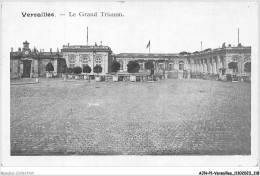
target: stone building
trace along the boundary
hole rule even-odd
[[[67,44],[69,45],[63,45],[62,54],[63,52],[63,57],[66,61],[67,65],[68,68],[72,68],[78,66],[82,68],[87,65],[91,67],[92,70],[90,74],[93,74],[93,69],[96,65],[100,65],[102,68],[102,73],[99,74],[101,75],[105,75],[109,73],[110,73],[110,66],[114,58],[113,51],[112,53],[111,47],[99,45],[101,46],[94,45],[96,46],[80,45],[71,45]]]
[[[237,46],[232,46],[230,45],[227,47],[223,44],[222,48],[212,49],[207,49],[203,51],[199,52],[190,53],[184,52],[176,54],[169,54],[155,53],[151,54],[141,53],[121,53],[115,55],[116,59],[121,65],[120,72],[127,72],[127,65],[130,60],[137,60],[141,67],[140,71],[144,71],[145,69],[144,65],[146,61],[150,60],[154,63],[156,72],[165,72],[166,74],[172,71],[178,71],[181,75],[185,70],[189,70],[192,72],[196,72],[208,74],[219,74],[220,77],[225,75],[229,73],[232,74],[235,72],[236,74],[249,75],[250,73],[245,71],[245,63],[251,63],[251,47],[247,46],[243,46],[240,44]],[[229,66],[230,63],[234,63],[237,68],[232,70]]]
[[[137,60],[141,67],[140,72],[145,72],[145,62],[149,60],[153,62],[155,66],[155,72],[162,73],[168,75],[172,72],[178,72],[178,78],[182,78],[185,72],[188,71],[195,73],[201,73],[214,75],[218,75],[220,78],[225,76],[228,73],[248,76],[251,73],[245,70],[245,65],[251,65],[251,46],[243,46],[240,44],[237,46],[233,46],[229,45],[227,48],[224,43],[221,48],[211,49],[207,49],[203,51],[190,53],[184,52],[178,53],[154,53],[150,54],[146,53],[122,53],[114,55],[110,47],[99,45],[101,46],[93,45],[95,46],[83,45],[63,45],[62,52],[56,51],[58,52],[45,52],[34,49],[30,50],[28,41],[24,41],[22,50],[20,47],[17,52],[10,51],[10,74],[11,78],[16,78],[37,77],[46,75],[46,66],[50,61],[54,67],[54,75],[61,73],[66,71],[66,67],[71,68],[78,66],[82,68],[87,65],[91,67],[92,71],[90,74],[93,75],[93,67],[99,65],[103,68],[101,75],[111,74],[110,68],[112,62],[115,58],[120,63],[121,67],[119,72],[123,73],[127,71],[127,65],[130,60]],[[231,63],[234,67],[230,67]]]
[[[57,52],[52,52],[52,49],[50,49],[50,52],[45,52],[41,51],[39,52],[36,48],[32,49],[30,49],[29,44],[26,40],[23,44],[23,49],[19,48],[17,49],[19,50],[14,52],[12,48],[10,54],[10,77],[13,78],[25,78],[34,77],[45,76],[47,71],[46,70],[46,66],[50,61],[54,67],[54,69],[53,74],[56,75],[59,71],[59,65],[63,65],[61,64],[64,63],[61,53]]]

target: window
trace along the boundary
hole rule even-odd
[[[159,63],[159,70],[164,70],[164,64],[163,63]]]
[[[83,67],[88,65],[89,58],[87,57],[83,57],[82,60],[82,69]]]
[[[75,55],[68,55],[69,67],[70,68],[74,68],[75,66]]]
[[[95,58],[96,65],[97,65],[101,66],[102,58],[100,56]]]
[[[184,70],[184,63],[185,62],[181,61],[179,63],[179,70]]]
[[[174,67],[173,63],[170,63],[169,66],[169,70],[173,70],[174,68]]]
[[[144,64],[142,63],[140,63],[140,70],[144,70]]]

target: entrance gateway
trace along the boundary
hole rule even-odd
[[[23,78],[30,78],[31,68],[31,64],[32,60],[24,60],[23,63]]]

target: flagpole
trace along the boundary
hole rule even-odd
[[[88,45],[88,26],[87,28],[87,47]]]
[[[238,29],[238,46],[239,44],[239,27]]]

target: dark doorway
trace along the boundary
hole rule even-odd
[[[23,63],[23,78],[29,78],[30,77],[31,67],[31,60],[24,60]]]

